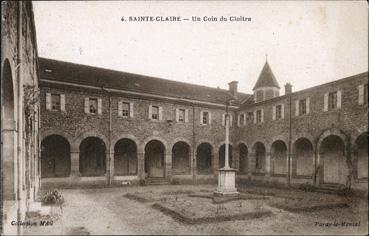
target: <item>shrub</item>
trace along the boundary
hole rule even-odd
[[[62,196],[61,192],[56,189],[52,191],[50,190],[45,193],[42,198],[42,203],[44,203],[46,205],[59,205],[63,204],[64,200],[63,196]]]
[[[314,191],[315,187],[314,189],[314,186],[309,183],[303,183],[305,184],[301,184],[299,187],[299,189],[306,192],[310,192]]]
[[[181,183],[180,182],[179,179],[171,179],[171,182],[169,182],[173,185],[177,185]]]
[[[140,187],[141,186],[145,186],[146,185],[146,181],[144,179],[140,179],[139,182]]]

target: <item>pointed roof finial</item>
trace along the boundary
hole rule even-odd
[[[264,66],[255,85],[253,89],[254,90],[261,87],[273,87],[280,88],[280,87],[268,63],[269,62],[265,62]]]
[[[268,60],[268,54],[266,52],[265,56],[266,58],[266,63]]]

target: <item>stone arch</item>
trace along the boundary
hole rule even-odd
[[[280,140],[275,140],[272,144],[270,148],[271,152],[270,151],[271,165],[271,172],[276,176],[277,175],[285,176],[287,173],[287,147],[286,143],[282,140],[278,139]]]
[[[84,132],[78,136],[74,139],[73,144],[71,144],[73,151],[74,149],[79,150],[81,144],[83,140],[84,140],[89,137],[93,137],[101,139],[104,143],[106,147],[106,155],[107,153],[107,156],[110,149],[106,146],[110,144],[109,143],[108,139],[102,134],[91,131],[92,132]]]
[[[165,143],[161,140],[154,138],[149,141],[145,142],[145,147],[144,152],[145,154],[144,159],[145,175],[148,177],[159,178],[157,177],[161,178],[165,177],[166,149]]]
[[[57,135],[61,136],[67,140],[70,146],[72,152],[78,152],[79,147],[77,146],[78,147],[74,150],[72,150],[75,146],[72,147],[72,143],[74,142],[74,138],[68,133],[60,129],[53,128],[51,129],[45,129],[41,130],[40,135],[40,140],[42,140],[49,136],[53,135]]]
[[[172,150],[174,145],[178,142],[184,142],[189,145],[191,151],[192,149],[192,144],[191,146],[192,141],[191,143],[188,139],[182,137],[178,137],[174,139],[171,141],[170,148],[170,150]]]
[[[71,164],[70,145],[69,141],[63,136],[56,134],[52,134],[43,138],[41,142],[41,178],[54,177],[69,177],[71,170]]]
[[[196,149],[196,168],[197,174],[212,174],[213,158],[213,156],[214,148],[212,144],[208,142],[202,142],[200,143],[199,143]]]
[[[111,145],[110,150],[111,153],[114,153],[115,146],[118,141],[122,139],[129,139],[133,141],[136,145],[137,147],[137,151],[139,150],[140,144],[139,140],[133,135],[131,134],[118,134],[120,135],[116,135],[111,141]]]
[[[368,180],[368,157],[369,159],[368,150],[368,132],[364,132],[362,133],[356,137],[354,149],[355,149],[354,168],[354,173],[355,179],[363,179]]]
[[[347,135],[342,131],[336,128],[333,128],[326,130],[322,132],[317,141],[316,148],[317,146],[317,151],[319,152],[321,148],[321,145],[324,139],[331,135],[334,135],[340,137],[343,142],[345,146],[345,147],[344,151],[346,155],[348,144],[349,146],[349,140]]]
[[[177,140],[173,145],[171,151],[172,149],[172,169],[173,175],[178,174],[189,174],[190,172],[191,152],[191,148],[190,144],[182,139],[175,139]]]
[[[88,136],[81,141],[79,148],[79,170],[82,176],[100,176],[105,175],[106,171],[106,161],[107,151],[106,144],[100,137],[96,136]]]
[[[206,139],[201,139],[199,140],[198,140],[196,144],[196,149],[200,144],[205,143],[211,144],[210,145],[214,151],[216,148],[217,148],[214,143],[215,142],[210,141],[212,140]]]
[[[313,147],[314,152],[316,149],[316,142],[314,142],[315,138],[311,135],[305,132],[302,132],[301,134],[300,132],[298,136],[293,136],[292,140],[291,138],[291,143],[293,144],[296,143],[297,140],[301,139],[305,139],[309,141]],[[292,144],[292,155],[293,153],[294,155],[294,149]]]
[[[346,137],[339,132],[329,132],[320,138],[318,142],[318,150],[317,150],[319,157],[318,157],[320,169],[320,183],[324,182],[329,183],[346,184],[348,173],[349,175],[349,170],[346,162],[347,160],[346,156],[347,152],[347,141]]]
[[[249,153],[248,146],[244,143],[246,142],[239,142],[237,146],[239,155],[239,172],[242,174],[247,174],[248,172],[248,165]]]
[[[16,142],[17,138],[16,127],[16,103],[17,103],[16,99],[15,82],[11,65],[8,59],[5,59],[2,66],[2,70],[1,79],[2,83],[1,90],[1,123],[2,131],[1,129],[2,141],[1,148],[2,152],[1,155],[3,171],[2,173],[3,193],[4,200],[15,200],[16,196],[16,165],[17,157]]]
[[[164,146],[166,152],[168,151],[168,147],[169,147],[168,143],[165,139],[158,136],[152,136],[145,138],[141,143],[140,152],[143,153],[145,152],[145,148],[147,144],[148,143],[153,140],[156,140],[161,142]]]
[[[138,148],[137,143],[133,140],[125,136],[115,142],[114,143],[114,176],[118,176],[137,175],[137,165],[138,161],[137,152]]]
[[[252,155],[250,160],[251,162],[251,166],[250,166],[254,173],[256,173],[265,174],[266,172],[266,147],[263,142],[258,141],[254,143],[254,144],[252,147]]]
[[[292,150],[293,155],[292,162],[292,175],[295,177],[305,177],[310,178],[312,175],[314,171],[315,165],[314,150],[314,146],[310,139],[309,139],[305,137],[298,137],[300,138],[294,140]]]
[[[225,141],[220,141],[222,142],[218,142],[216,145],[215,149],[219,151],[219,150],[221,147],[221,146],[225,144]],[[233,145],[234,147],[233,142],[229,142],[229,145],[233,147]]]

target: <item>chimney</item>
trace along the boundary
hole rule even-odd
[[[286,83],[285,86],[285,95],[293,93],[292,92],[292,84],[288,83]]]
[[[238,81],[233,81],[227,84],[229,84],[229,91],[233,97],[237,98],[238,94],[237,88],[238,84]]]

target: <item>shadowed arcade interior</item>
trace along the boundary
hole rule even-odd
[[[80,161],[79,170],[82,176],[103,176],[106,172],[106,147],[104,142],[100,139],[96,137],[88,137],[81,142],[80,147]]]
[[[165,148],[163,143],[157,140],[152,140],[146,144],[145,149],[145,172],[148,178],[160,178],[165,177],[165,168],[164,164],[165,164],[164,160],[165,154]]]
[[[54,177],[66,177],[70,175],[71,167],[70,150],[70,146],[67,140],[63,137],[59,135],[52,135],[45,138],[41,143],[41,178]]]
[[[197,148],[196,164],[197,168],[197,173],[200,174],[211,174],[212,172],[212,146],[208,143],[201,143]]]
[[[178,142],[173,146],[172,151],[172,170],[173,174],[189,174],[190,172],[190,147],[187,143],[183,142]]]
[[[115,144],[114,151],[114,174],[115,176],[136,175],[137,173],[137,147],[134,141],[133,141],[129,139],[121,139]]]

